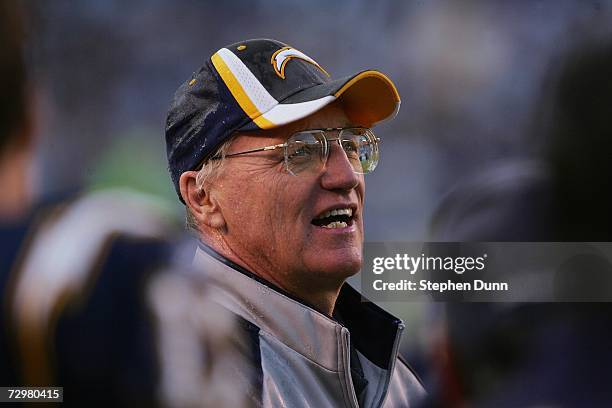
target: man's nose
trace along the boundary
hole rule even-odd
[[[322,187],[329,190],[342,190],[349,191],[354,188],[356,188],[360,180],[359,175],[354,172],[353,166],[350,162],[345,152],[337,142],[330,142],[329,150],[329,156],[327,160],[321,182]]]

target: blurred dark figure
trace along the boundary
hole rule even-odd
[[[567,58],[560,75],[558,87],[553,88],[551,100],[544,100],[543,106],[551,106],[553,111],[541,113],[544,135],[550,135],[550,148],[549,152],[555,201],[551,211],[556,221],[553,230],[555,239],[562,241],[598,241],[607,242],[612,240],[612,177],[612,76],[612,42],[600,42],[595,44],[587,44],[579,48]]]
[[[126,191],[104,191],[86,195],[76,195],[64,200],[33,204],[29,171],[33,157],[32,112],[23,54],[24,32],[20,2],[4,0],[0,2],[0,113],[0,302],[0,386],[64,386],[64,403],[70,406],[244,406],[244,399],[240,389],[235,389],[235,367],[240,367],[239,342],[227,334],[233,332],[233,322],[224,310],[210,302],[205,276],[198,276],[174,261],[181,246],[168,239],[177,236],[175,227],[155,201],[143,195]]]
[[[579,47],[552,70],[557,76],[552,77],[535,116],[534,144],[543,141],[543,148],[537,159],[515,159],[489,170],[450,193],[438,210],[433,222],[433,240],[464,241],[524,241],[575,242],[612,241],[612,121],[609,116],[612,106],[612,41]],[[554,287],[557,298],[571,303],[449,303],[439,311],[443,321],[435,354],[438,374],[433,376],[436,390],[430,404],[435,406],[532,407],[538,406],[575,407],[612,405],[609,368],[612,364],[612,304],[608,302],[574,302],[583,300],[610,299],[610,259],[595,252],[570,258],[557,272]]]
[[[14,2],[4,1],[0,3],[0,88],[4,94],[0,101],[0,292],[4,311],[6,306],[8,275],[26,233],[26,228],[21,219],[28,209],[30,204],[29,194],[25,192],[28,165],[32,155],[31,140],[31,118],[26,87],[26,72],[22,48],[24,31],[21,22],[21,11]],[[7,348],[7,336],[0,336],[0,383],[8,386],[15,377],[14,373],[10,371],[9,356],[4,352]],[[0,322],[4,329],[6,313],[0,313]]]
[[[0,103],[0,222],[7,222],[20,216],[28,209],[30,202],[30,196],[27,190],[28,169],[29,163],[32,158],[32,119],[29,107],[29,97],[26,85],[26,71],[21,43],[22,44],[24,33],[19,16],[20,10],[10,1],[0,3],[0,88],[3,94]]]

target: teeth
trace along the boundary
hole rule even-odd
[[[333,222],[323,226],[325,228],[333,229],[338,228],[345,228],[348,226],[346,222],[338,221],[334,221],[336,222]]]
[[[350,217],[351,217],[353,212],[352,209],[348,208],[344,208],[340,209],[337,209],[329,211],[326,212],[316,218],[317,219],[321,219],[326,218],[331,216],[342,215],[346,215]]]

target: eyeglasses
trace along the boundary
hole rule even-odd
[[[283,149],[285,166],[288,172],[295,175],[306,170],[317,171],[321,169],[327,161],[332,145],[335,141],[342,148],[355,173],[362,174],[370,173],[376,168],[379,158],[379,150],[378,145],[380,141],[369,128],[353,127],[355,128],[330,128],[305,130],[293,133],[285,143],[224,155],[228,158],[263,151]],[[222,157],[216,156],[210,160],[218,160]]]

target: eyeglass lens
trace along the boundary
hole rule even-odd
[[[320,135],[315,132],[301,132],[292,136],[287,142],[287,146],[285,150],[285,160],[288,172],[296,174],[308,169],[309,170],[318,171],[323,165],[327,152],[327,145],[324,139]]]
[[[294,134],[287,142],[287,146],[285,150],[285,160],[288,171],[294,174],[307,170],[319,171],[327,159],[330,143],[339,143],[356,173],[366,174],[374,170],[377,164],[379,156],[378,147],[374,135],[366,129],[355,128],[341,130],[336,138],[325,139],[325,131],[305,131]]]

